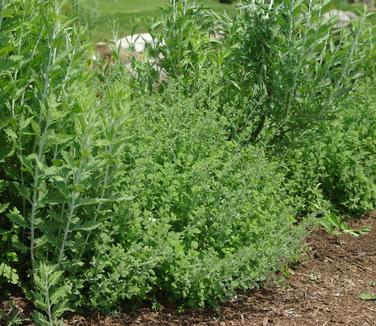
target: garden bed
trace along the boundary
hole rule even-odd
[[[376,211],[362,219],[353,221],[351,227],[356,228],[371,227],[370,233],[358,238],[349,235],[335,236],[327,233],[321,229],[308,238],[306,242],[310,249],[306,258],[303,262],[288,271],[289,275],[285,280],[281,275],[276,277],[273,283],[262,289],[238,296],[238,298],[220,307],[219,313],[208,310],[194,310],[180,314],[172,307],[162,307],[161,311],[155,312],[148,308],[142,309],[113,318],[94,314],[90,317],[74,316],[69,320],[69,325],[101,325],[105,326],[132,325],[217,325],[221,326],[252,325],[284,325],[288,326],[299,325],[374,325],[376,318],[376,302],[371,300],[367,301],[360,298],[362,293],[376,293]]]

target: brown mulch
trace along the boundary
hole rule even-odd
[[[262,326],[275,325],[281,326],[338,325],[352,325],[357,326],[376,325],[376,301],[364,301],[358,297],[365,292],[376,294],[376,211],[362,219],[353,221],[350,225],[355,229],[370,226],[370,232],[357,238],[349,235],[336,236],[327,234],[324,230],[317,231],[306,240],[308,245],[311,249],[304,261],[289,270],[289,275],[286,280],[277,276],[273,284],[246,294],[239,295],[236,299],[221,306],[218,312],[202,309],[195,310],[179,314],[172,308],[162,308],[159,312],[154,312],[149,308],[139,309],[132,313],[125,313],[117,317],[94,315],[90,317],[74,316],[67,320],[66,325],[87,326],[154,325],[172,326],[177,325],[208,325],[219,326],[258,325]]]

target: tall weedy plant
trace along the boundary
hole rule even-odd
[[[84,48],[81,43],[79,26],[74,25],[62,13],[65,2],[50,0],[9,0],[1,3],[1,30],[3,41],[0,50],[3,55],[0,60],[0,82],[4,92],[0,100],[2,104],[0,138],[5,145],[2,149],[0,173],[5,189],[0,201],[8,202],[12,210],[8,215],[4,227],[10,229],[18,227],[20,239],[18,248],[28,248],[31,275],[40,275],[34,281],[43,278],[43,274],[59,269],[69,279],[86,260],[91,236],[110,212],[110,202],[127,199],[127,196],[114,195],[117,174],[121,169],[116,158],[123,148],[124,124],[126,115],[125,102],[120,100],[113,103],[115,97],[126,99],[126,90],[119,86],[101,91],[102,101],[96,97],[97,86],[84,63]],[[6,211],[7,205],[0,206],[2,213]]]
[[[230,129],[233,137],[239,137],[244,143],[261,141],[274,142],[287,134],[304,130],[329,117],[344,100],[351,90],[354,82],[359,75],[362,61],[367,58],[367,50],[361,45],[365,43],[364,32],[365,17],[362,17],[352,25],[341,29],[335,28],[335,21],[324,21],[323,10],[327,2],[291,0],[276,1],[254,0],[245,1],[235,20],[231,21],[227,26],[228,33],[223,46],[231,51],[222,66],[225,71],[223,81],[227,84],[223,88],[221,99],[225,114],[230,120]]]
[[[210,76],[212,66],[211,62],[216,45],[215,35],[217,22],[215,13],[207,8],[200,5],[195,2],[184,0],[171,0],[169,5],[162,9],[161,19],[152,25],[150,31],[157,43],[149,48],[152,57],[156,58],[159,66],[164,73],[171,78],[179,80],[188,94],[204,87],[203,80],[207,80]]]
[[[300,132],[330,117],[348,95],[356,79],[362,71],[361,67],[368,54],[366,49],[371,39],[367,37],[365,15],[351,25],[341,29],[336,28],[334,19],[329,21],[323,18],[324,9],[328,1],[276,0],[250,0],[243,2],[239,10],[234,11],[234,16],[217,15],[206,9],[186,1],[174,1],[163,11],[161,20],[153,26],[152,32],[159,42],[155,48],[154,57],[159,58],[158,63],[170,78],[180,80],[187,94],[202,89],[207,89],[209,102],[215,100],[222,104],[218,107],[228,121],[228,127],[230,136],[241,140],[244,144],[262,141],[273,143],[293,132]]]

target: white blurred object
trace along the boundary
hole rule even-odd
[[[120,39],[115,42],[117,48],[121,50],[129,51],[133,51],[137,53],[142,53],[145,49],[146,43],[150,43],[153,47],[156,43],[156,42],[151,35],[152,34],[146,33],[142,33],[140,34],[136,34],[130,35]]]
[[[139,34],[133,34],[117,40],[111,43],[98,42],[95,46],[95,52],[92,57],[94,63],[99,60],[103,60],[111,64],[113,63],[113,53],[116,52],[121,63],[124,64],[127,69],[133,76],[137,76],[137,73],[132,64],[132,60],[135,59],[140,62],[144,62],[150,64],[155,71],[159,74],[159,81],[161,82],[167,78],[167,74],[159,65],[159,60],[163,59],[163,55],[158,55],[158,57],[150,57],[143,52],[145,52],[146,44],[148,44],[152,47],[156,47],[157,41],[148,33],[143,33]]]

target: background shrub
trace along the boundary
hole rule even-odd
[[[302,200],[301,212],[315,212],[322,215],[332,209],[343,214],[359,215],[373,209],[376,203],[375,186],[376,182],[375,155],[375,112],[373,84],[370,80],[356,86],[347,101],[342,104],[340,110],[334,115],[332,120],[321,124],[316,128],[300,134],[296,134],[281,147],[277,147],[278,151],[284,155],[278,154],[279,158],[283,157],[287,170],[287,177],[293,189],[293,195]]]
[[[220,102],[216,109],[228,120],[228,135],[246,144],[260,142],[274,143],[290,132],[307,130],[319,124],[331,115],[347,97],[355,80],[363,73],[368,73],[369,68],[364,69],[374,46],[372,32],[373,28],[363,16],[347,28],[337,29],[334,21],[324,21],[322,17],[326,3],[295,1],[272,1],[259,0],[242,2],[241,10],[234,11],[233,16],[219,15],[186,1],[177,2],[175,6],[169,6],[163,11],[161,20],[153,26],[152,33],[160,42],[152,52],[155,57],[160,58],[159,63],[170,79],[179,80],[183,94],[192,94],[199,90],[206,90],[206,108],[214,101]]]

